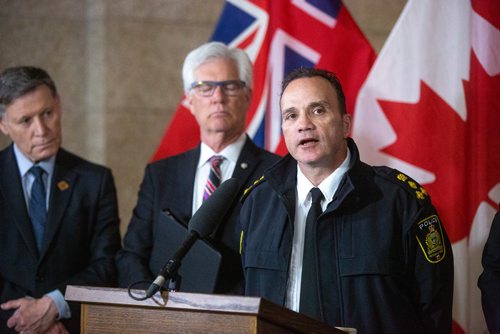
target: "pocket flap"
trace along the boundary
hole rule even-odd
[[[286,261],[283,257],[278,254],[274,252],[266,252],[262,251],[258,252],[253,251],[245,252],[245,269],[250,267],[266,269],[277,270],[287,270],[287,265]]]

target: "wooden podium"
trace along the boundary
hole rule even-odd
[[[141,301],[133,300],[125,289],[75,286],[68,286],[65,295],[66,300],[81,303],[81,333],[218,333],[345,333],[340,330],[326,325],[301,314],[288,310],[261,298],[174,292],[157,293],[151,298]],[[134,295],[144,295],[144,291],[135,290]]]

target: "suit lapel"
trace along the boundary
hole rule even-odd
[[[173,180],[173,185],[170,187],[175,195],[175,198],[172,198],[172,205],[171,210],[187,222],[189,221],[192,215],[193,192],[195,176],[200,154],[200,145],[198,147],[185,153],[173,167],[178,171],[180,167],[181,172],[179,176]]]
[[[76,183],[77,175],[70,167],[66,161],[64,152],[61,148],[56,159],[54,170],[54,174],[52,178],[48,215],[47,219],[47,223],[44,235],[44,241],[42,247],[41,255],[43,255],[47,249],[62,221],[63,217],[68,205]]]
[[[3,208],[5,215],[2,219],[8,218],[8,221],[3,223],[15,224],[28,248],[35,258],[39,257],[30,217],[28,213],[18,166],[14,154],[12,144],[9,147],[1,152],[0,159],[0,204]]]
[[[241,152],[235,167],[232,177],[237,178],[240,184],[240,192],[244,190],[244,185],[249,181],[248,179],[252,174],[260,162],[259,151],[256,145],[247,137],[245,144]]]

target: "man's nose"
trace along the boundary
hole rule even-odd
[[[298,130],[301,131],[309,130],[313,128],[314,126],[308,114],[306,113],[300,113],[298,117],[297,122]]]
[[[226,96],[224,92],[222,87],[220,86],[216,86],[212,96],[212,100],[213,99],[217,101],[220,101],[224,99],[225,99]]]
[[[35,117],[33,121],[33,124],[36,136],[37,135],[44,135],[47,131],[47,126],[44,120],[40,117]]]

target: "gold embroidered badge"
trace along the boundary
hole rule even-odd
[[[405,181],[409,178],[405,175],[401,173],[400,172],[397,176],[397,179],[404,182]]]
[[[412,181],[408,181],[409,186],[414,189],[417,189],[417,185],[416,182]]]
[[[444,259],[446,252],[441,224],[437,215],[433,215],[419,222],[417,226],[416,238],[422,250],[427,261],[431,263],[438,263]]]
[[[403,173],[399,172],[395,170],[396,174],[395,173],[395,178],[402,183],[405,188],[409,190],[416,195],[416,198],[420,200],[425,200],[428,196],[428,195],[427,191],[414,180],[408,176]]]

